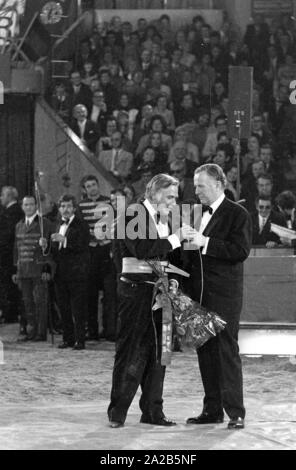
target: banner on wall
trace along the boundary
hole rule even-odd
[[[262,14],[267,17],[276,16],[280,14],[288,14],[292,15],[294,7],[293,6],[293,0],[252,0],[252,12],[253,16],[257,14]]]

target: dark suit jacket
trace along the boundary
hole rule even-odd
[[[90,259],[89,256],[89,230],[87,224],[82,220],[75,216],[68,228],[68,229],[65,235],[67,239],[67,244],[66,249],[62,247],[59,251],[59,244],[55,242],[53,245],[53,253],[54,259],[57,264],[56,274],[57,278],[63,281],[86,281],[88,276]],[[59,223],[56,230],[57,234],[59,232],[60,224]]]
[[[156,227],[146,207],[142,204],[137,204],[129,206],[129,211],[136,211],[134,213],[140,221],[136,229],[139,235],[135,240],[127,236],[123,239],[116,239],[114,244],[115,256],[117,260],[117,265],[121,265],[122,258],[127,257],[135,257],[140,260],[155,259],[166,260],[173,251],[172,245],[166,238],[160,239],[157,232]],[[141,279],[148,276],[144,274],[140,273],[138,274],[128,275],[134,279]],[[128,225],[133,218],[130,216],[126,218],[126,227],[128,233]],[[118,224],[123,222],[119,218],[117,226],[117,234],[119,234],[118,229]],[[136,209],[140,207],[139,217]]]
[[[201,270],[203,271],[204,281],[204,288],[202,305],[217,312],[227,321],[227,318],[234,318],[239,316],[242,307],[243,289],[243,263],[248,256],[250,251],[252,235],[251,220],[247,211],[239,205],[225,198],[213,215],[205,229],[203,235],[209,237],[208,249],[206,255],[202,255],[202,267],[199,255],[197,251],[183,251],[185,262],[184,268],[192,274],[189,283],[189,291],[193,299],[199,301],[201,289]]]
[[[80,90],[78,93],[74,93],[74,89],[75,88],[71,87],[69,93],[70,97],[71,109],[73,110],[74,106],[78,104],[82,104],[86,106],[89,114],[92,106],[92,93],[89,87],[81,82]]]
[[[287,227],[286,221],[284,215],[276,212],[272,210],[270,215],[265,224],[261,233],[260,234],[259,227],[259,218],[257,210],[251,214],[253,227],[253,232],[252,245],[265,245],[269,241],[273,241],[280,244],[280,238],[275,233],[271,232],[271,222],[284,227]]]
[[[84,132],[84,136],[81,135],[80,128],[76,120],[75,119],[72,123],[71,127],[74,132],[81,138],[83,138],[86,142],[87,147],[94,153],[96,149],[96,144],[100,136],[99,135],[98,129],[97,125],[90,120],[87,120],[86,123]]]
[[[4,213],[9,220],[15,230],[15,228],[16,224],[24,217],[24,213],[22,209],[18,203],[16,203],[12,205],[4,210]]]

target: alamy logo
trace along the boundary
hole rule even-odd
[[[4,104],[4,87],[3,82],[0,81],[0,105],[3,104]]]

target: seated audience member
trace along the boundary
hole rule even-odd
[[[195,105],[194,100],[194,96],[192,92],[188,91],[184,92],[180,102],[180,104],[177,110],[175,118],[176,118],[176,122],[177,126],[180,126],[185,123],[196,122],[198,121],[198,110]]]
[[[217,145],[217,137],[219,132],[225,132],[227,131],[226,126],[226,116],[222,115],[220,115],[215,118],[215,128],[213,132],[208,133],[206,141],[202,152],[202,157],[207,158],[212,157],[215,153]]]
[[[117,126],[122,135],[123,149],[131,153],[133,152],[133,146],[132,142],[133,134],[133,128],[129,121],[129,116],[127,112],[122,110],[118,112],[117,121]]]
[[[15,231],[16,246],[14,262],[16,271],[13,277],[13,282],[18,285],[21,291],[25,311],[26,329],[27,335],[22,338],[25,340],[42,341],[46,341],[47,337],[47,316],[48,312],[47,301],[47,283],[50,279],[50,258],[46,255],[46,251],[50,244],[51,226],[49,220],[43,219],[43,234],[41,231],[39,217],[37,211],[37,203],[34,196],[24,196],[22,206],[25,216],[26,217],[17,223]]]
[[[269,184],[269,178],[265,181],[264,176],[265,178],[264,164],[261,160],[256,162],[253,162],[250,166],[250,170],[247,176],[243,179],[241,189],[241,198],[245,200],[244,204],[248,211],[251,212],[255,211],[255,200],[259,193],[259,189],[258,184],[260,183],[260,188],[263,188],[263,195],[270,195],[268,192],[265,194],[265,185],[267,189]],[[265,177],[270,178],[270,174]],[[260,178],[262,175],[263,179]],[[260,177],[259,183],[258,181]]]
[[[136,148],[141,138],[146,135],[150,133],[150,128],[151,120],[153,116],[153,108],[150,104],[146,104],[142,106],[141,111],[137,116],[133,136],[133,144]]]
[[[284,170],[283,173],[284,181],[284,185],[285,189],[290,190],[293,192],[296,192],[296,154],[294,150],[288,154],[283,163]]]
[[[169,154],[169,159],[168,161],[170,162],[175,160],[175,146],[177,145],[178,148],[178,142],[180,141],[185,143],[186,145],[186,152],[187,158],[197,164],[199,164],[199,151],[196,145],[195,145],[188,141],[188,138],[185,126],[180,126],[175,130],[174,141],[174,142]]]
[[[58,347],[62,349],[71,347],[75,350],[80,350],[85,349],[85,323],[87,316],[87,284],[90,259],[88,246],[89,242],[89,232],[87,224],[80,217],[76,216],[76,202],[74,197],[70,195],[65,195],[60,198],[58,205],[61,218],[61,222],[56,231],[51,237],[52,241],[53,255],[57,266],[56,270],[55,279],[57,291],[57,298],[63,325],[63,341]]]
[[[119,98],[119,104],[113,112],[114,117],[117,119],[119,114],[121,111],[125,111],[127,113],[128,117],[128,122],[129,128],[133,130],[137,116],[139,111],[131,105],[129,101],[129,97],[127,93],[121,93],[121,94]]]
[[[92,104],[92,93],[89,87],[82,83],[81,76],[79,71],[73,71],[70,76],[70,82],[71,84],[69,89],[69,93],[71,102],[71,109],[73,109],[76,105],[80,104],[84,105],[87,109],[89,114]]]
[[[55,112],[67,123],[69,123],[72,108],[71,107],[72,102],[64,84],[65,83],[59,83],[55,85],[54,92],[50,99],[50,103]]]
[[[195,201],[196,197],[195,196],[195,190],[193,182],[193,178],[186,177],[186,167],[184,161],[172,161],[170,164],[170,174],[175,177],[179,181],[178,194],[178,199],[179,203]]]
[[[84,62],[82,71],[81,72],[81,82],[89,87],[92,81],[93,80],[98,78],[98,75],[95,69],[93,62],[89,61],[85,61],[87,62]]]
[[[116,119],[113,117],[108,117],[106,123],[106,128],[104,133],[100,138],[97,144],[96,149],[96,153],[97,155],[101,153],[101,151],[109,150],[112,148],[111,139],[112,134],[118,130],[117,123]]]
[[[212,104],[215,106],[221,105],[222,101],[227,95],[227,94],[224,83],[219,79],[216,79],[216,80],[213,87],[212,100]]]
[[[276,210],[284,216],[286,221],[287,227],[290,229],[296,230],[296,216],[295,218],[296,199],[295,195],[290,191],[282,191],[276,198],[276,203],[275,210]]]
[[[134,203],[135,203],[136,194],[133,185],[129,184],[125,184],[122,189],[125,196],[126,202],[126,206],[128,206]]]
[[[135,193],[135,198],[136,202],[140,201],[144,196],[145,195],[146,187],[149,181],[152,179],[153,175],[153,168],[148,164],[144,165],[143,165],[140,171],[140,179],[138,180],[132,185],[134,189]]]
[[[260,144],[259,137],[256,135],[252,134],[249,138],[247,142],[247,152],[246,154],[242,156],[241,163],[241,171],[243,177],[247,172],[251,164],[260,160]]]
[[[198,113],[198,119],[197,123],[189,123],[184,124],[187,133],[188,141],[192,143],[198,147],[200,158],[202,157],[202,152],[206,142],[208,134],[208,129],[210,116],[208,110],[201,108]]]
[[[232,146],[229,144],[218,144],[216,148],[216,152],[214,156],[212,158],[212,162],[218,165],[225,171],[225,167],[231,163],[234,153]]]
[[[236,186],[238,177],[238,172],[236,164],[232,163],[229,163],[225,168],[226,182],[225,195],[230,199],[236,202],[239,200],[239,194],[238,194]]]
[[[125,181],[131,174],[132,167],[133,163],[133,155],[129,153],[122,148],[122,137],[121,132],[117,131],[112,134],[111,139],[112,150],[101,151],[98,156],[98,161],[120,181]]]
[[[108,113],[107,107],[105,101],[104,94],[102,91],[98,90],[93,93],[92,102],[92,106],[89,117],[91,121],[97,125],[97,128],[100,135],[102,135],[105,131]]]
[[[137,160],[135,167],[135,171],[137,175],[139,170],[141,170],[142,166],[148,164],[153,168],[153,173],[155,174],[165,172],[167,169],[167,164],[166,159],[162,158],[162,155],[158,153],[158,149],[151,146],[147,146]]]
[[[264,123],[263,116],[259,113],[254,113],[252,120],[252,125],[251,130],[252,134],[257,136],[261,144],[261,145],[266,144],[270,144],[272,141],[272,134]]]
[[[156,106],[154,109],[154,115],[161,116],[162,116],[166,123],[166,127],[168,132],[171,132],[175,130],[175,119],[173,111],[168,107],[169,105],[168,99],[166,94],[162,94],[157,98],[156,102]]]
[[[150,133],[143,136],[140,140],[137,147],[136,154],[140,154],[144,148],[148,145],[149,145],[149,141],[151,137],[151,133],[156,132],[161,134],[161,140],[163,148],[164,148],[168,153],[172,145],[172,139],[170,135],[166,132],[166,125],[164,120],[162,116],[156,115],[154,116],[153,116],[150,122]]]
[[[96,145],[98,141],[99,137],[98,130],[96,124],[87,118],[88,114],[87,109],[83,104],[79,104],[74,107],[73,114],[74,120],[71,125],[72,129],[78,136],[81,140],[82,143],[88,147],[90,151],[94,153],[96,149]]]
[[[187,149],[186,142],[180,140],[175,143],[174,148],[174,160],[172,160],[176,162],[181,160],[184,164],[185,170],[185,174],[186,178],[193,178],[194,172],[197,167],[197,164],[191,160],[190,161],[187,157]]]
[[[268,248],[272,248],[279,244],[280,244],[280,239],[277,234],[273,233],[271,230],[271,222],[281,226],[286,227],[286,222],[285,218],[282,214],[275,212],[272,208],[272,201],[270,196],[258,196],[256,200],[256,211],[251,214],[252,217],[253,233],[252,245],[264,245]]]
[[[108,69],[102,69],[100,73],[100,87],[104,94],[105,99],[107,107],[107,109],[111,112],[115,109],[118,102],[118,92],[116,88],[111,84],[111,80],[110,73]]]

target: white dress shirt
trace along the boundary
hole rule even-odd
[[[149,200],[145,199],[143,203],[143,204],[146,208],[151,216],[153,220],[159,236],[161,238],[167,238],[170,243],[171,244],[173,249],[175,249],[181,246],[180,240],[179,239],[177,235],[173,234],[174,235],[169,235],[169,227],[167,222],[163,223],[160,219],[158,223],[157,223],[155,219],[155,215],[157,215],[156,206],[151,204]]]
[[[78,125],[80,129],[80,136],[82,140],[84,137],[85,128],[86,124],[86,119],[83,121],[77,121]]]
[[[202,234],[209,223],[213,215],[220,205],[221,205],[225,198],[225,194],[224,193],[210,206],[212,209],[212,214],[209,213],[209,211],[204,212],[201,222],[200,228],[199,230]],[[206,237],[206,242],[202,250],[202,254],[206,254],[208,246],[209,241],[209,237]]]
[[[73,216],[69,219],[69,223],[66,223],[65,221],[60,225],[59,234],[66,238],[65,239],[63,243],[61,242],[60,241],[59,247],[59,251],[62,247],[65,248],[67,247],[67,239],[65,236],[68,229],[75,216],[76,215],[71,215]]]
[[[97,123],[97,120],[100,114],[100,110],[101,111],[99,107],[95,105],[93,105],[92,108],[91,115],[90,119],[95,123]]]
[[[29,227],[35,218],[37,214],[37,212],[34,213],[36,214],[34,214],[30,217],[26,217],[25,220],[25,224],[28,228]]]
[[[261,233],[262,232],[264,227],[266,223],[268,218],[267,217],[263,217],[259,214],[258,213],[259,223],[259,233]]]

